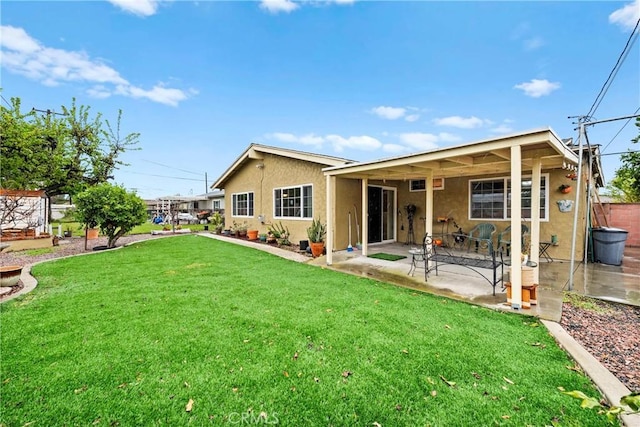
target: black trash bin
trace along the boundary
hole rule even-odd
[[[593,245],[595,261],[605,264],[618,266],[622,264],[624,249],[628,233],[628,231],[618,228],[603,227],[592,229]]]

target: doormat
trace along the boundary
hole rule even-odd
[[[377,254],[368,255],[368,257],[372,258],[385,260],[390,261],[395,261],[406,258],[406,256],[398,255],[383,253],[375,253]]]

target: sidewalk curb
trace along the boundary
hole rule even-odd
[[[580,366],[587,375],[588,375],[610,404],[620,406],[620,398],[632,392],[623,384],[592,355],[588,352],[556,322],[541,319],[541,321],[553,336],[557,342]],[[627,426],[640,426],[640,414],[633,414],[631,415],[623,415],[620,417],[623,424]]]

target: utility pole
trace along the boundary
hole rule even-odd
[[[208,185],[207,176],[207,172],[205,172],[205,195],[208,191]]]
[[[586,141],[586,127],[602,123],[614,121],[630,119],[640,117],[640,114],[628,116],[613,118],[595,121],[588,121],[588,117],[584,116],[580,116],[578,121],[580,126],[578,127],[579,133],[578,137],[579,147],[579,156],[578,163],[576,196],[574,209],[574,220],[572,238],[570,265],[568,291],[573,290],[575,254],[576,246],[576,242],[579,202],[581,195],[581,171],[583,158],[582,151],[582,142],[584,138]],[[585,229],[585,233],[589,234],[590,224],[587,223]],[[588,249],[585,244],[585,251],[584,262],[587,261],[586,251]],[[591,176],[589,176],[588,178],[590,186]],[[588,236],[585,237],[585,242],[588,242],[587,238]],[[587,197],[591,197],[590,192]],[[587,208],[589,203],[587,199]]]

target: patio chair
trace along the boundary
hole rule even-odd
[[[493,235],[496,231],[495,225],[488,223],[481,223],[477,225],[467,233],[468,241],[468,252],[471,248],[471,243],[475,241],[475,252],[482,248],[487,249],[490,255],[493,253],[493,240],[492,242]]]
[[[507,256],[511,255],[510,254],[511,234],[511,226],[508,227],[498,235],[497,246],[498,250],[502,250],[504,248]],[[521,247],[524,248],[525,242],[525,235],[529,233],[529,228],[526,224],[521,224]]]

